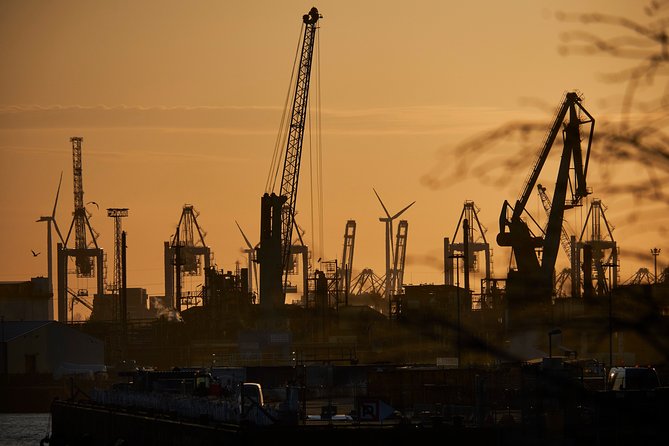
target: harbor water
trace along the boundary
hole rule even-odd
[[[41,441],[50,431],[50,413],[0,413],[0,445],[5,446],[39,446]]]

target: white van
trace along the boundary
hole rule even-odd
[[[659,379],[656,370],[651,367],[614,367],[610,369],[608,377],[607,390],[619,391],[624,390],[649,390],[654,389],[660,386]]]

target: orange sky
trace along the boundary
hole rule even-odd
[[[254,244],[259,236],[259,210],[298,42],[302,15],[315,5],[322,14],[312,87],[318,84],[321,100],[323,177],[323,246],[319,244],[318,229],[311,226],[310,143],[318,134],[306,133],[298,198],[298,223],[307,230],[306,241],[324,259],[340,258],[346,219],[358,222],[353,274],[366,266],[384,275],[384,231],[381,208],[372,190],[376,189],[392,214],[414,200],[416,204],[403,215],[409,222],[405,283],[442,283],[442,239],[453,235],[465,200],[474,200],[493,249],[494,276],[505,277],[509,256],[496,246],[497,222],[503,200],[515,200],[531,167],[532,157],[508,175],[502,188],[471,177],[437,189],[425,186],[424,175],[452,167],[453,148],[460,142],[509,121],[527,119],[551,124],[551,114],[566,91],[582,91],[586,108],[596,119],[615,116],[622,93],[620,84],[604,83],[601,74],[626,66],[625,62],[609,58],[559,54],[560,34],[588,26],[556,20],[555,12],[602,12],[644,20],[642,3],[628,0],[591,0],[483,2],[304,1],[116,1],[112,2],[11,0],[0,3],[0,98],[0,231],[4,253],[0,258],[0,281],[23,280],[46,274],[45,254],[33,258],[31,249],[46,253],[45,224],[34,221],[50,213],[61,170],[64,178],[56,217],[62,232],[69,228],[73,208],[71,136],[82,136],[84,201],[96,201],[101,208],[87,207],[112,271],[113,223],[104,210],[109,207],[128,207],[130,215],[122,223],[128,235],[128,285],[147,288],[151,295],[163,294],[163,244],[174,232],[184,203],[194,205],[219,269],[233,270],[237,261],[246,263],[236,219]],[[629,198],[599,196],[595,166],[589,182],[606,206],[621,253],[621,280],[625,280],[641,266],[652,268],[652,257],[624,256],[658,247],[666,252],[664,227],[631,218]],[[666,216],[666,206],[656,206],[650,214]],[[517,154],[500,146],[497,158]],[[543,140],[535,142],[537,154]]]

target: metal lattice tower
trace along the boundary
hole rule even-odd
[[[300,61],[294,95],[291,118],[286,149],[280,192],[280,197],[286,197],[286,201],[281,213],[281,232],[282,236],[281,257],[284,269],[289,261],[291,250],[291,242],[293,230],[295,209],[297,198],[301,156],[307,109],[315,36],[317,28],[316,24],[321,16],[315,7],[303,16],[304,32]],[[287,283],[288,272],[284,271],[284,284]]]
[[[75,273],[77,278],[91,278],[96,277],[96,294],[100,295],[104,294],[104,275],[103,271],[104,253],[97,243],[98,235],[90,225],[89,214],[84,204],[82,157],[82,137],[71,137],[73,155],[74,207],[73,218],[67,235],[63,243],[57,243],[58,271],[58,320],[64,323],[68,321],[68,307],[76,302],[82,303],[89,309],[93,308],[83,300],[83,296],[88,296],[88,288],[81,288],[74,292],[68,288],[68,277],[69,273],[68,262],[72,256],[75,260]],[[68,243],[74,231],[75,237],[75,248],[68,248]],[[87,241],[87,231],[91,239]]]
[[[120,293],[122,273],[121,251],[122,237],[122,218],[128,216],[128,208],[107,208],[107,216],[113,218],[115,230],[114,235],[114,266],[112,283],[108,285],[107,289],[118,294]]]
[[[90,225],[89,216],[84,204],[82,156],[82,137],[71,137],[70,140],[72,144],[73,156],[73,181],[74,207],[73,220],[64,245],[67,246],[73,227],[75,232],[76,268],[77,277],[92,277],[94,273],[92,258],[86,254],[86,250],[90,248],[98,249],[97,240],[97,235]],[[87,228],[91,236],[91,241],[87,242]]]

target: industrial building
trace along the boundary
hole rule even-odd
[[[52,297],[49,291],[49,284],[47,278],[41,277],[36,277],[26,281],[0,282],[0,316],[7,321],[23,321],[46,320],[53,320],[53,314]]]

